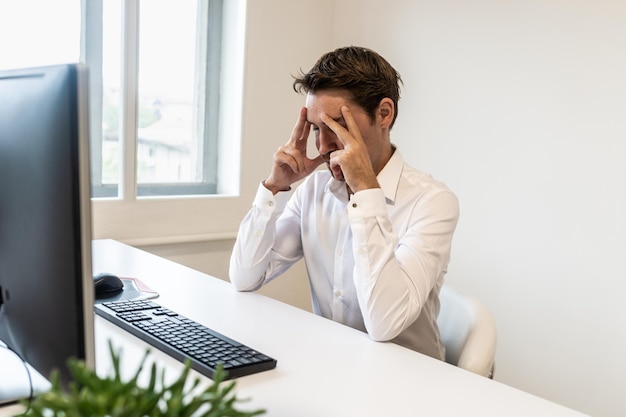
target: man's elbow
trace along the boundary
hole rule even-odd
[[[231,284],[236,291],[241,292],[250,291],[252,290],[247,289],[246,286],[241,285],[241,283],[236,280],[234,280],[231,278],[230,280]]]
[[[373,341],[380,342],[386,342],[391,340],[398,336],[398,332],[390,326],[368,326],[367,331],[369,336]]]
[[[230,279],[231,284],[236,291],[241,292],[246,292],[255,291],[260,286],[256,285],[251,285],[250,283],[236,279],[231,276]]]
[[[231,270],[229,273],[229,279],[232,285],[236,291],[241,292],[245,292],[256,291],[261,287],[263,283],[263,279],[251,281]]]
[[[394,317],[390,315],[380,316],[364,317],[365,327],[370,338],[375,341],[380,342],[385,342],[390,341],[400,335],[407,327],[410,323],[407,316],[398,317]]]

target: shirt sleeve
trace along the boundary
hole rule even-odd
[[[353,194],[347,208],[353,235],[353,248],[355,260],[354,279],[357,297],[367,331],[372,339],[380,341],[390,340],[397,336],[417,319],[431,291],[445,272],[449,260],[452,238],[458,219],[458,201],[452,192],[443,190],[416,204],[410,211],[406,228],[396,233],[388,216],[385,198],[382,189],[370,189]]]
[[[286,270],[302,256],[299,226],[299,222],[296,218],[292,221],[281,221],[282,234],[286,233],[290,235],[292,242],[299,242],[295,244],[275,244],[282,241],[277,238],[276,225],[279,218],[285,209],[290,196],[290,192],[280,192],[274,195],[260,183],[252,207],[241,222],[230,260],[229,275],[231,282],[238,291],[254,291]]]

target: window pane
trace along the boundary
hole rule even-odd
[[[63,63],[78,62],[80,58],[80,27],[81,7],[80,0],[23,0],[19,1],[0,1],[0,68],[5,69],[49,65]]]
[[[197,35],[197,0],[149,0],[140,3],[138,100],[137,107],[137,184],[157,184],[196,183],[202,181],[202,164],[198,163],[202,156],[201,133],[198,128],[202,123],[198,119],[199,95],[204,96],[204,92],[199,89],[196,58],[198,47],[196,43]]]
[[[121,144],[120,137],[121,115],[120,111],[122,97],[121,88],[122,54],[121,50],[122,46],[122,0],[107,0],[103,2],[102,20],[103,24],[102,33],[102,152],[101,166],[102,168],[100,181],[101,185],[113,191],[117,196],[117,187],[121,173]]]
[[[151,196],[216,194],[219,73],[222,5],[222,0],[107,0],[103,1],[89,0],[87,4],[87,60],[92,70],[92,119],[98,127],[92,134],[93,197],[118,197],[120,189],[124,188],[124,198]]]

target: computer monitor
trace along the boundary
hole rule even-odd
[[[93,304],[94,300],[91,258],[91,222],[88,139],[87,69],[78,63],[27,69],[0,71],[0,339],[6,346],[0,345],[0,403],[9,401],[16,392],[25,393],[19,385],[25,378],[6,372],[10,367],[16,373],[15,360],[18,356],[47,379],[53,369],[58,369],[63,383],[68,383],[67,359],[71,357],[85,360],[93,369],[95,360]]]

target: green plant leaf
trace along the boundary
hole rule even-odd
[[[139,385],[150,351],[146,351],[136,371],[130,379],[124,380],[122,374],[121,351],[116,351],[109,341],[112,370],[111,374],[103,377],[99,376],[82,361],[74,360],[67,361],[72,380],[66,389],[62,386],[58,371],[53,371],[51,375],[51,390],[35,398],[30,404],[22,403],[28,407],[25,416],[30,417],[206,417],[249,417],[264,414],[265,410],[242,411],[238,410],[239,403],[246,401],[238,398],[235,393],[235,381],[225,382],[227,373],[220,365],[217,369],[212,382],[206,389],[200,390],[201,381],[198,377],[190,381],[191,363],[187,360],[180,375],[170,384],[165,384],[165,370],[153,362],[149,370],[149,379],[146,386]]]

